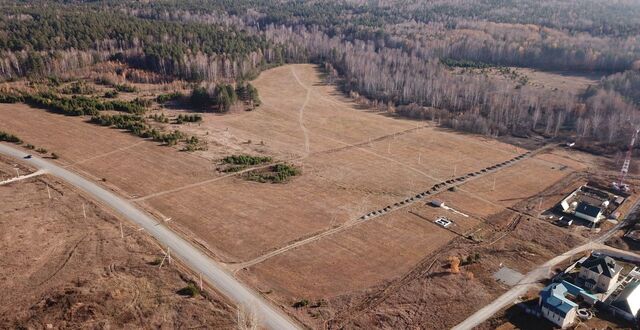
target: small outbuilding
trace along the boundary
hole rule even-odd
[[[439,199],[435,199],[431,201],[430,204],[435,207],[443,207],[445,205],[444,201],[438,200]]]

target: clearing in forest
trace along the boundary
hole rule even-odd
[[[253,111],[233,112],[227,115],[205,115],[202,123],[179,127],[209,142],[210,150],[193,153],[182,152],[111,129],[85,123],[79,118],[65,117],[20,105],[0,105],[0,129],[10,132],[35,145],[44,147],[61,155],[59,162],[120,192],[151,212],[172,219],[168,225],[205,247],[218,260],[225,262],[243,278],[285,306],[298,297],[326,299],[365,290],[400,276],[455,238],[460,237],[486,222],[488,217],[538,193],[578,169],[577,165],[556,154],[540,154],[488,175],[474,178],[454,192],[444,191],[412,205],[366,221],[359,221],[361,216],[430,189],[433,185],[510,160],[527,151],[495,140],[433,127],[430,123],[407,120],[368,110],[345,98],[332,86],[322,82],[320,72],[313,65],[287,65],[263,72],[253,83],[259,90],[263,105]],[[231,154],[251,154],[267,156],[296,165],[302,173],[283,185],[246,181],[237,175],[217,171],[218,161]],[[424,205],[430,198],[442,199],[469,217]],[[446,229],[432,223],[439,216],[450,217],[457,225]],[[500,177],[494,190],[492,174]]]

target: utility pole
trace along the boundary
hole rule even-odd
[[[16,170],[17,176],[18,178],[20,176],[19,172],[19,168],[15,167],[14,169]]]
[[[492,191],[495,191],[496,185],[497,176],[494,174],[494,178],[493,183]]]
[[[49,199],[51,199],[51,195],[50,191],[49,186],[50,185],[46,184],[48,196]]]
[[[123,229],[122,222],[120,222],[120,228],[121,238],[124,239]]]
[[[85,205],[83,202],[82,206],[83,216],[85,220],[87,218],[86,214]]]
[[[418,164],[421,164],[421,153],[419,153],[418,156]]]
[[[199,273],[199,286],[201,291],[203,291],[203,284],[202,277],[202,273]]]
[[[539,202],[538,210],[540,213],[540,214],[542,213],[542,209],[543,197],[540,197]]]
[[[387,149],[389,155],[390,153],[390,140],[388,143],[388,151]]]

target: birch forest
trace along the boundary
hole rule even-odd
[[[596,0],[469,0],[409,1],[383,0],[308,1],[244,0],[235,1],[175,0],[141,1],[108,0],[99,2],[85,1],[49,2],[27,5],[19,1],[4,1],[0,24],[0,78],[6,80],[32,76],[49,76],[106,61],[117,61],[167,77],[199,82],[219,82],[232,83],[251,79],[267,68],[287,63],[317,63],[326,73],[328,82],[337,84],[344,93],[379,110],[420,120],[429,120],[453,129],[492,136],[512,135],[521,137],[540,136],[600,145],[610,150],[624,149],[631,133],[640,123],[640,3],[633,0],[600,1]],[[576,75],[596,75],[600,78],[582,91],[540,88],[512,72],[513,67]]]

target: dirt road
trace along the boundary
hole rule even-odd
[[[39,170],[43,170],[63,180],[89,194],[98,201],[110,207],[129,220],[140,226],[166,247],[170,249],[173,256],[178,258],[194,271],[201,274],[204,279],[232,301],[240,306],[244,306],[248,311],[255,314],[260,322],[267,328],[276,329],[296,329],[300,327],[279,310],[271,305],[258,294],[234,278],[227,270],[169,229],[127,201],[104,189],[98,185],[44,159],[35,156],[30,159],[23,159],[28,154],[19,149],[0,143],[0,154],[22,160]]]

